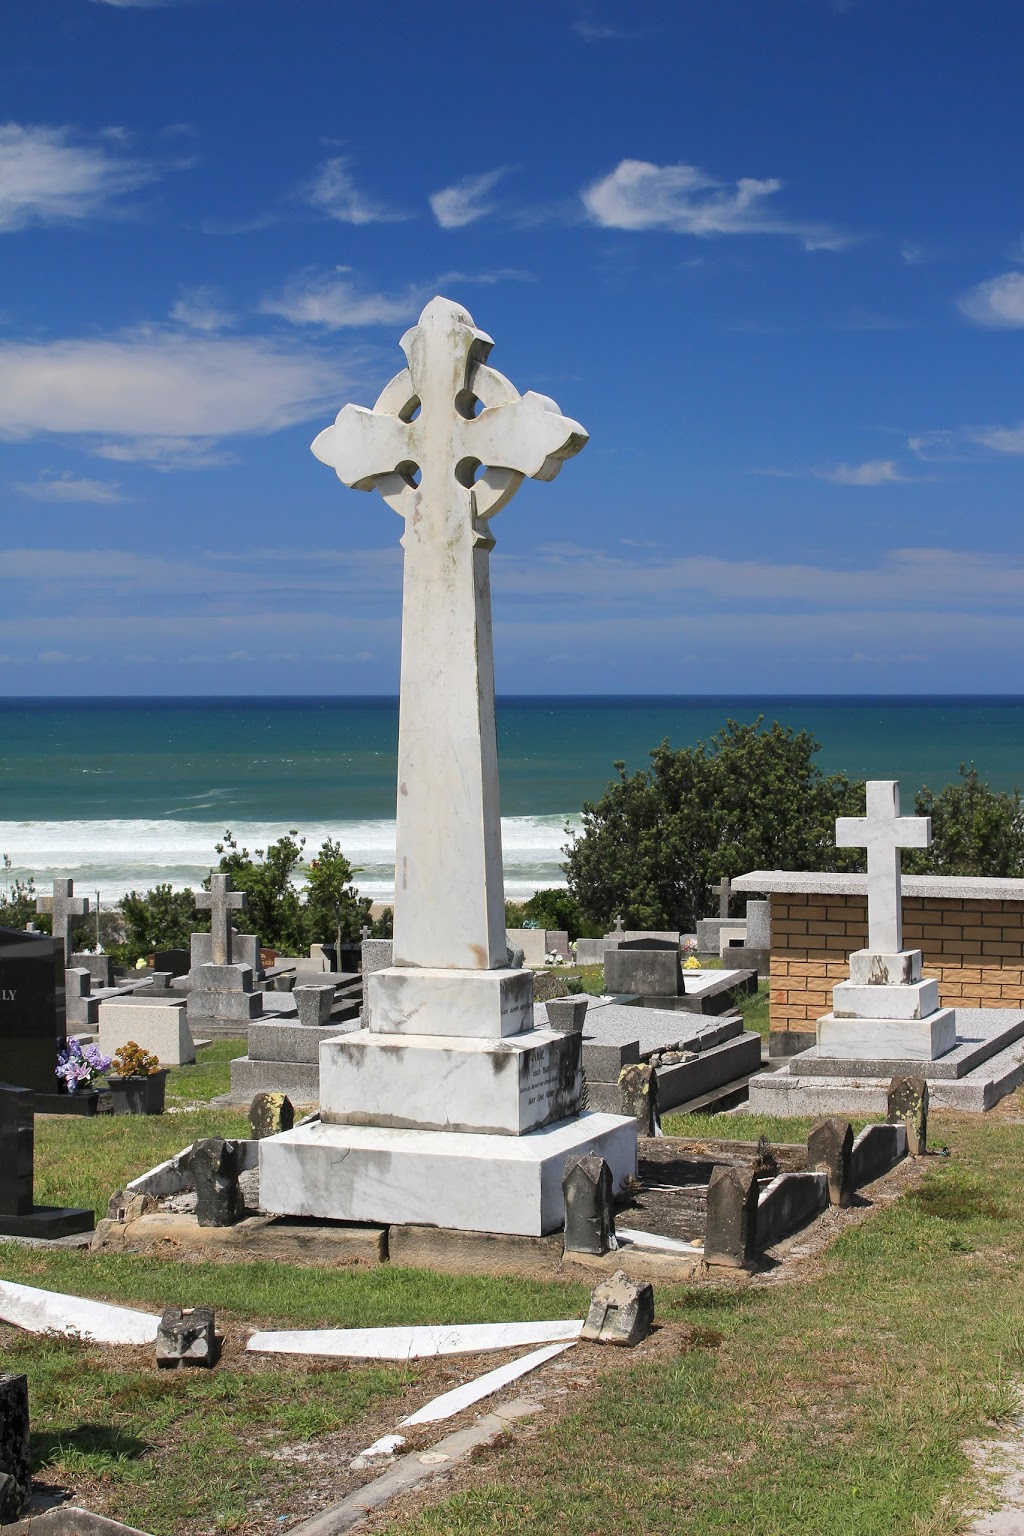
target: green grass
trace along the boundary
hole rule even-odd
[[[760,980],[756,993],[740,998],[739,1007],[747,1030],[756,1032],[766,1039],[769,1032],[769,983],[765,980]]]
[[[230,1061],[247,1054],[247,1042],[245,1038],[230,1040],[215,1040],[198,1051],[196,1063],[172,1068],[167,1077],[167,1105],[203,1103],[228,1092],[230,1085]]]
[[[954,1150],[949,1162],[934,1161],[917,1192],[845,1231],[809,1279],[731,1288],[658,1288],[657,1311],[661,1323],[681,1325],[672,1346],[626,1358],[579,1407],[491,1457],[477,1484],[411,1519],[388,1524],[393,1536],[541,1536],[559,1528],[600,1536],[817,1536],[832,1529],[850,1536],[952,1536],[972,1492],[973,1473],[963,1443],[996,1432],[1017,1409],[1014,1388],[1024,1371],[1024,1230],[1016,1216],[1024,1190],[1024,1127],[1004,1120],[963,1117],[935,1123],[934,1132]]]

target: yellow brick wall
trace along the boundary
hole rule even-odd
[[[925,976],[937,978],[942,1006],[1024,1008],[1024,901],[967,900],[905,897],[903,903],[904,948],[923,950]],[[772,1031],[813,1032],[817,1019],[832,1009],[831,987],[848,977],[848,953],[867,945],[867,909],[865,896],[775,894],[771,896],[770,1026]]]

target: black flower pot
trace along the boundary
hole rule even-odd
[[[136,1114],[151,1115],[164,1113],[167,1069],[162,1069],[144,1076],[119,1077],[114,1075],[108,1076],[108,1086],[113,1097],[114,1115]]]

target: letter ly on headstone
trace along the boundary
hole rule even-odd
[[[32,1089],[35,1094],[57,1095],[59,1084],[55,1074],[58,1050],[65,1039],[63,950],[52,937],[0,928],[0,1072],[7,1083]]]

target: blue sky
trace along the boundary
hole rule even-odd
[[[1021,6],[951,0],[687,0],[658,4],[272,0],[7,0],[0,57],[0,690],[6,694],[396,692],[401,528],[381,498],[345,490],[307,446],[348,399],[368,405],[402,362],[397,339],[435,291],[461,301],[496,342],[491,361],[521,389],[538,388],[589,429],[591,442],[551,485],[527,485],[492,525],[497,684],[501,692],[1020,692],[1024,605],[1024,182]]]

